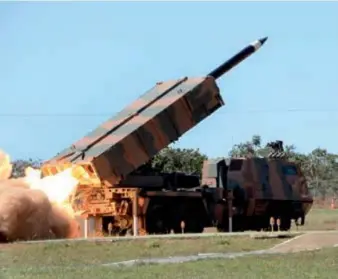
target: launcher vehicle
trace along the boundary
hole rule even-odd
[[[204,77],[186,77],[176,80],[158,82],[155,86],[126,108],[93,131],[43,164],[42,169],[43,176],[53,175],[72,165],[81,165],[85,170],[87,178],[81,180],[72,201],[74,210],[83,213],[85,227],[84,234],[99,235],[107,233],[123,235],[129,232],[139,234],[192,233],[202,232],[205,227],[216,226],[219,230],[234,231],[269,228],[269,217],[281,217],[281,228],[286,230],[290,228],[291,219],[303,218],[311,207],[312,199],[308,194],[306,182],[299,167],[283,158],[233,158],[229,160],[208,161],[204,163],[202,181],[196,176],[179,173],[153,173],[143,166],[159,152],[224,105],[216,80],[260,48],[268,38],[263,38],[249,45]],[[227,222],[231,216],[233,222]]]

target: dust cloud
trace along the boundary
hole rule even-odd
[[[0,242],[8,242],[22,240],[51,239],[60,238],[74,238],[79,236],[79,225],[66,208],[59,204],[53,202],[53,199],[41,189],[32,189],[34,185],[29,185],[29,180],[22,178],[10,178],[12,171],[12,165],[7,154],[0,150]]]

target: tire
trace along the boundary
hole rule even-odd
[[[283,231],[289,231],[291,227],[291,218],[286,216],[281,218],[281,223],[280,230]]]
[[[154,206],[147,215],[146,218],[146,223],[147,233],[152,234],[167,234],[168,232],[165,216],[163,207],[158,206]]]

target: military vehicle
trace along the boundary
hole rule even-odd
[[[196,176],[179,173],[156,173],[144,166],[159,152],[224,105],[216,80],[260,48],[268,38],[263,38],[249,45],[204,77],[189,77],[158,83],[151,89],[130,105],[89,134],[44,163],[42,167],[43,176],[53,175],[73,165],[81,165],[86,173],[86,178],[82,177],[72,201],[73,209],[81,213],[84,219],[84,234],[101,235],[106,233],[124,235],[130,230],[134,235],[176,233],[193,233],[202,232],[206,226],[216,226],[222,230],[232,230],[232,222],[225,222],[225,216],[234,217],[235,231],[254,227],[260,229],[270,225],[265,221],[271,214],[282,215],[283,226],[287,229],[291,218],[305,215],[311,203],[311,198],[301,196],[307,191],[300,187],[306,187],[306,182],[300,182],[303,177],[298,168],[285,161],[277,161],[273,159],[231,159],[229,163],[222,161],[205,162],[202,181]],[[283,173],[285,167],[297,171],[292,175]]]
[[[246,157],[240,157],[205,161],[203,167],[202,184],[210,188],[224,188],[232,191],[233,198],[232,227],[233,231],[258,230],[267,230],[271,229],[276,230],[286,231],[290,229],[292,220],[296,221],[298,225],[304,225],[306,215],[312,207],[313,201],[312,197],[309,192],[306,180],[299,165],[288,159],[284,151],[282,141],[268,143],[267,147],[271,147],[272,150],[267,157],[256,157],[249,153]],[[215,209],[212,209],[218,230],[225,231],[229,230],[228,223],[228,212],[224,210],[226,202],[218,201]]]

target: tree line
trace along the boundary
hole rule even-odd
[[[290,160],[298,163],[307,179],[312,194],[317,198],[335,197],[338,193],[338,154],[329,153],[325,148],[316,148],[306,155],[297,151],[295,145],[290,145],[284,145],[284,151]],[[184,173],[201,175],[202,166],[204,160],[209,158],[198,149],[182,148],[167,147],[157,154],[151,161],[146,164],[146,167],[150,168],[159,172],[168,172],[179,171]],[[226,156],[245,156],[249,152],[255,156],[266,156],[270,150],[265,143],[264,145],[259,135],[254,135],[250,140],[234,145]],[[26,167],[31,166],[37,168],[42,164],[41,160],[35,160],[31,159],[27,160],[22,159],[13,161],[13,170],[12,177],[20,177],[24,175],[24,171]]]

